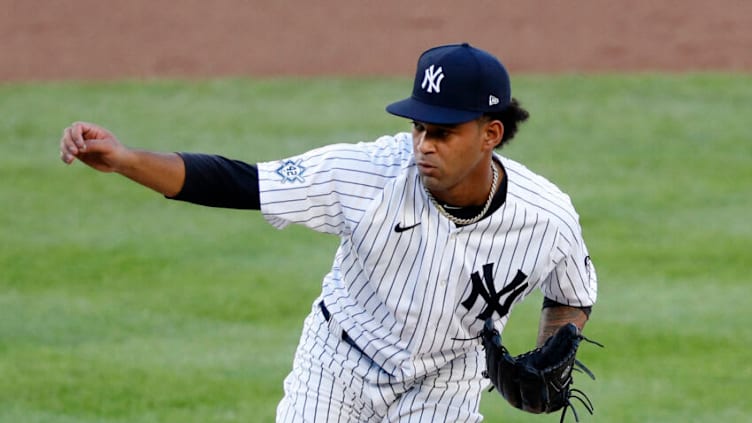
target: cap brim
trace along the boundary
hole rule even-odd
[[[411,97],[391,104],[386,107],[386,111],[394,115],[425,123],[453,125],[471,121],[481,116],[484,112],[460,110],[433,105],[428,105]]]

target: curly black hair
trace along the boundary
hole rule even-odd
[[[483,118],[489,121],[500,120],[504,128],[504,132],[500,143],[495,148],[499,149],[508,143],[514,137],[518,130],[520,124],[526,121],[529,117],[529,112],[523,108],[516,98],[512,98],[510,104],[503,111],[490,113],[484,113]]]

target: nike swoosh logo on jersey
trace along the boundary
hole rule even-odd
[[[394,228],[394,231],[398,233],[400,233],[414,228],[421,224],[421,222],[418,222],[410,226],[400,226],[400,223],[397,223]]]

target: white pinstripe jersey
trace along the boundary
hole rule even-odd
[[[597,278],[581,235],[579,220],[568,196],[542,177],[510,159],[495,155],[505,170],[508,186],[505,204],[478,223],[458,228],[438,212],[424,191],[412,153],[412,137],[406,132],[367,143],[330,145],[282,161],[258,163],[262,214],[278,229],[295,222],[318,231],[335,234],[342,239],[330,272],[324,277],[322,297],[331,315],[366,354],[396,380],[410,380],[434,371],[460,355],[479,349],[479,341],[460,340],[477,336],[484,322],[479,316],[492,314],[500,330],[507,322],[511,307],[537,288],[549,299],[573,306],[591,306],[596,300]],[[405,228],[416,224],[412,229],[396,232],[395,225]]]

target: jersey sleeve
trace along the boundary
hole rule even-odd
[[[560,232],[557,236],[554,258],[555,265],[553,270],[542,283],[541,289],[545,297],[555,301],[558,303],[576,307],[589,307],[595,303],[597,296],[597,274],[581,234],[577,225],[577,232]]]
[[[261,212],[270,224],[281,229],[291,223],[300,224],[318,231],[340,235],[348,233],[360,219],[372,202],[381,195],[384,186],[395,177],[409,155],[410,150],[404,136],[383,137],[374,142],[354,144],[335,144],[316,149],[299,155],[276,161],[258,163]]]

